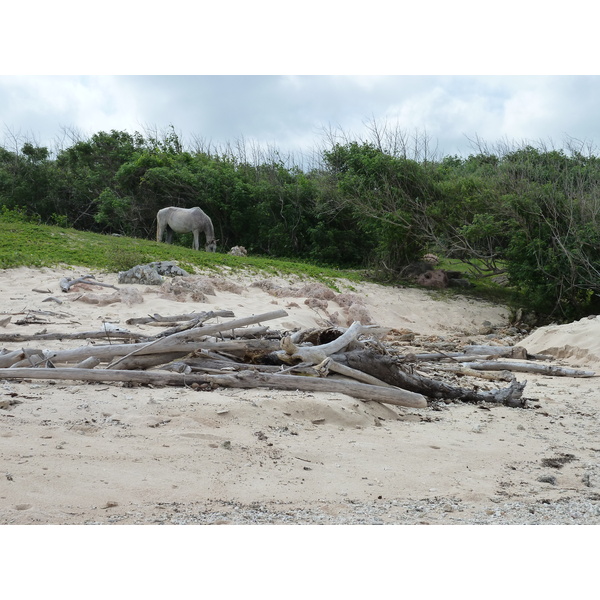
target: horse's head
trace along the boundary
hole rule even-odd
[[[205,251],[208,252],[216,252],[217,246],[217,239],[213,238],[211,241],[207,241],[207,242],[205,246]]]

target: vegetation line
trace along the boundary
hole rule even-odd
[[[368,271],[380,281],[399,281],[406,268],[428,252],[441,257],[445,266],[466,272],[480,293],[503,294],[543,317],[562,320],[600,313],[600,159],[590,146],[568,139],[563,149],[526,145],[488,147],[477,138],[475,152],[466,158],[448,156],[440,158],[429,155],[430,142],[372,124],[369,139],[355,140],[343,135],[330,136],[309,170],[292,165],[273,150],[267,153],[251,152],[242,144],[218,153],[205,148],[186,149],[172,129],[162,136],[116,131],[95,133],[90,139],[73,139],[73,144],[51,155],[48,149],[25,141],[0,150],[0,267],[63,262],[120,271],[146,261],[169,258],[201,268],[246,267],[281,273],[296,272],[319,278],[334,278],[341,268],[349,278]],[[175,237],[176,246],[166,247],[155,242],[157,210],[169,205],[185,207],[199,206],[212,218],[220,252],[214,257],[190,252],[191,234]],[[246,247],[249,258],[230,256],[226,252],[234,245]],[[497,282],[500,275],[508,286],[500,289]]]

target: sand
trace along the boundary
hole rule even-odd
[[[551,377],[519,373],[517,379],[525,382],[526,408],[460,403],[439,404],[420,410],[360,401],[343,394],[221,388],[210,391],[185,388],[43,380],[0,380],[0,401],[19,401],[0,409],[0,524],[301,524],[553,524],[600,523],[600,445],[598,419],[600,392],[597,378]],[[543,327],[527,335],[509,327],[509,312],[505,307],[418,289],[347,283],[331,299],[296,294],[306,282],[270,278],[271,294],[261,275],[226,273],[213,280],[214,292],[199,296],[163,294],[158,286],[117,284],[117,274],[94,273],[97,280],[120,289],[96,287],[65,293],[59,287],[60,278],[87,275],[88,269],[66,267],[0,270],[0,334],[19,333],[97,331],[106,323],[128,328],[127,319],[155,314],[170,315],[206,310],[232,310],[238,318],[284,308],[289,316],[268,323],[272,329],[291,330],[316,326],[334,320],[345,326],[358,314],[370,322],[438,344],[485,343],[524,346],[529,352],[553,355],[551,363],[600,371],[600,317],[590,318],[566,325]],[[92,340],[1,343],[8,351],[25,347],[55,349],[97,343],[94,339]],[[152,336],[157,328],[137,324],[135,329]],[[347,299],[361,300],[349,310]],[[102,303],[111,296],[120,302]]]

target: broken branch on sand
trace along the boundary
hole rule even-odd
[[[115,291],[119,289],[115,286],[110,284],[106,284],[96,281],[94,276],[90,274],[80,277],[76,279],[72,279],[68,277],[62,278],[59,283],[60,287],[63,292],[67,292],[74,286],[78,284],[82,283],[115,289]]]
[[[493,371],[500,370],[504,370],[520,372],[539,373],[544,375],[574,377],[591,377],[595,376],[595,372],[552,365],[538,364],[528,364],[506,361],[502,362],[494,361],[483,361],[479,362],[473,362],[463,363],[464,367],[477,370],[489,370]]]
[[[214,311],[167,316],[162,316],[158,314],[155,314],[151,316],[138,318],[131,318],[126,321],[126,324],[133,325],[159,323],[166,323],[170,324],[182,321],[193,321],[199,319],[208,320],[217,317],[234,317],[233,311],[227,310],[223,310],[221,311]]]
[[[360,322],[355,321],[344,333],[334,340],[328,343],[316,346],[299,347],[294,344],[289,336],[282,338],[282,350],[274,353],[275,357],[280,360],[289,364],[300,361],[315,364],[322,361],[327,357],[345,348],[352,342],[362,333],[363,327]]]
[[[30,334],[0,334],[0,342],[16,342],[33,341],[56,340],[96,339],[116,340],[117,339],[144,339],[147,337],[124,330],[113,330],[105,329],[98,331],[92,331],[71,333],[61,332]]]
[[[111,364],[108,368],[115,368],[122,361],[134,354],[141,353],[149,347],[154,345],[154,349],[159,348],[163,351],[171,348],[178,343],[189,341],[193,341],[199,337],[201,337],[224,331],[258,323],[263,321],[275,319],[287,316],[287,312],[283,310],[278,310],[258,315],[238,319],[224,323],[186,330],[175,333],[167,337],[163,337],[144,345],[143,346]]]
[[[436,399],[457,399],[470,402],[489,402],[505,404],[512,406],[523,406],[522,394],[525,384],[514,381],[506,388],[497,390],[481,391],[454,386],[447,382],[410,373],[400,368],[397,360],[390,356],[380,356],[368,351],[355,351],[347,353],[338,359],[344,361],[353,368],[366,372],[383,381]]]
[[[257,372],[249,369],[241,372],[221,375],[209,374],[183,374],[166,371],[129,371],[101,369],[58,368],[52,369],[22,368],[14,369],[0,369],[0,379],[49,379],[103,382],[107,381],[178,386],[190,386],[194,384],[208,384],[239,388],[257,388],[262,387],[275,389],[343,393],[359,399],[382,402],[395,405],[422,408],[428,406],[424,396],[406,390],[389,387],[374,386],[358,382],[262,373]]]

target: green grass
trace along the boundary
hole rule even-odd
[[[514,288],[496,283],[492,277],[483,277],[471,266],[456,259],[442,259],[437,267],[446,270],[460,271],[474,286],[471,288],[460,289],[456,288],[448,288],[448,291],[487,300],[494,303],[503,304],[515,308],[522,307],[527,305],[527,299]]]
[[[319,280],[331,287],[335,287],[335,280],[343,278],[353,281],[361,281],[359,272],[337,270],[304,263],[254,256],[240,257],[222,253],[207,253],[203,251],[195,251],[190,248],[134,238],[96,234],[72,229],[19,222],[4,222],[0,220],[0,268],[13,268],[21,266],[38,267],[54,267],[60,265],[71,265],[111,272],[125,271],[136,265],[156,261],[175,261],[188,272],[195,273],[210,271],[219,272],[226,268],[236,270],[283,277],[296,276]]]
[[[229,270],[254,273],[264,276],[299,277],[319,281],[339,292],[339,279],[355,282],[365,281],[384,284],[408,282],[379,281],[365,271],[351,270],[339,270],[306,263],[255,256],[240,257],[222,253],[208,253],[177,245],[164,244],[142,239],[98,234],[54,226],[41,225],[17,221],[10,222],[0,219],[0,268],[33,267],[55,267],[61,265],[84,267],[105,272],[125,271],[136,265],[157,261],[175,261],[184,269],[193,274],[210,272],[217,273]],[[476,286],[470,290],[451,288],[437,292],[441,300],[450,295],[470,296],[514,307],[522,304],[513,290],[495,284],[489,279],[471,279]],[[453,261],[445,261],[442,268],[465,271],[465,266]]]

